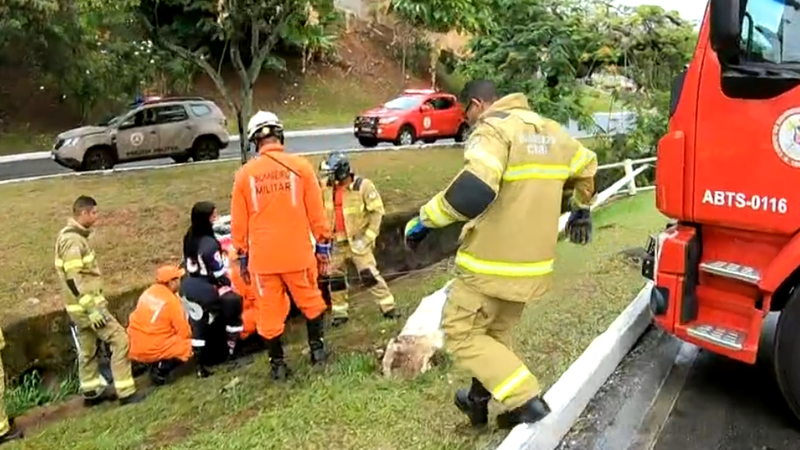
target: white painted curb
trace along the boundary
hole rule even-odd
[[[618,317],[605,332],[596,338],[582,354],[547,392],[543,397],[553,411],[541,421],[533,425],[520,425],[513,429],[496,450],[554,450],[569,431],[588,404],[646,329],[651,320],[649,302],[652,283],[648,282],[633,301]]]

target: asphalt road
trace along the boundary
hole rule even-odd
[[[746,365],[702,351],[651,329],[608,381],[561,444],[558,450],[800,450],[800,426],[785,404],[767,366]]]
[[[303,152],[341,150],[361,147],[352,134],[338,134],[338,135],[286,138],[286,149],[290,152]],[[72,172],[68,169],[65,169],[49,159],[9,162],[0,164],[0,181],[21,178],[41,176]],[[127,167],[174,164],[172,160],[168,158],[153,160],[118,165],[118,167]],[[239,156],[239,142],[235,141],[220,153],[222,158]],[[453,140],[441,140],[436,143],[453,143]],[[377,148],[391,146],[390,144],[382,144]]]

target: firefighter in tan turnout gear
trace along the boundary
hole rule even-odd
[[[588,244],[591,232],[590,206],[594,193],[594,177],[597,165],[595,154],[569,135],[557,122],[542,117],[531,111],[523,94],[512,94],[498,99],[492,81],[475,80],[465,86],[460,99],[467,108],[467,119],[474,127],[465,148],[465,166],[445,190],[434,196],[406,226],[406,244],[413,249],[432,228],[440,228],[455,222],[467,222],[462,231],[461,244],[456,256],[457,276],[449,290],[442,321],[446,345],[457,363],[470,371],[474,377],[471,388],[457,391],[455,404],[477,426],[488,424],[488,403],[492,397],[506,409],[497,418],[500,428],[510,428],[521,423],[535,423],[551,411],[541,396],[543,390],[536,378],[509,347],[511,330],[519,320],[527,303],[541,297],[549,288],[553,270],[563,186],[568,179],[574,181],[573,209],[566,227],[570,240],[580,244]]]
[[[386,282],[377,269],[374,255],[375,241],[378,236],[382,219],[385,213],[382,200],[372,181],[354,174],[347,156],[340,152],[334,152],[321,162],[319,173],[327,179],[322,193],[324,206],[328,220],[334,230],[335,242],[327,275],[321,274],[327,282],[330,291],[333,326],[340,326],[348,322],[348,297],[347,264],[350,260],[386,319],[394,319],[398,317],[393,296]]]
[[[93,198],[80,195],[73,204],[73,216],[59,233],[55,245],[55,266],[61,281],[66,301],[66,311],[77,329],[76,344],[78,351],[80,388],[87,406],[92,406],[115,397],[108,391],[106,382],[99,372],[97,357],[97,339],[108,343],[111,348],[111,368],[117,397],[122,405],[139,402],[144,398],[141,393],[137,393],[128,358],[129,343],[126,331],[109,312],[102,288],[102,279],[95,253],[90,246],[88,238],[97,219],[97,203]]]

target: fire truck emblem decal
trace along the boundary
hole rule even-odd
[[[783,113],[777,120],[773,128],[772,137],[773,146],[776,153],[785,163],[793,167],[800,168],[800,108],[793,108]]]

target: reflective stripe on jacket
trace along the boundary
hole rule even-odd
[[[573,204],[579,207],[590,205],[594,192],[594,177],[597,166],[596,155],[567,133],[562,126],[531,111],[523,94],[513,94],[500,99],[482,114],[465,147],[465,170],[496,192],[494,199],[474,220],[469,220],[446,201],[446,190],[435,195],[419,212],[425,226],[437,228],[459,221],[469,221],[462,230],[460,247],[457,253],[456,262],[465,281],[484,294],[507,300],[525,302],[543,295],[549,287],[553,269],[563,188],[567,180],[574,180]]]

